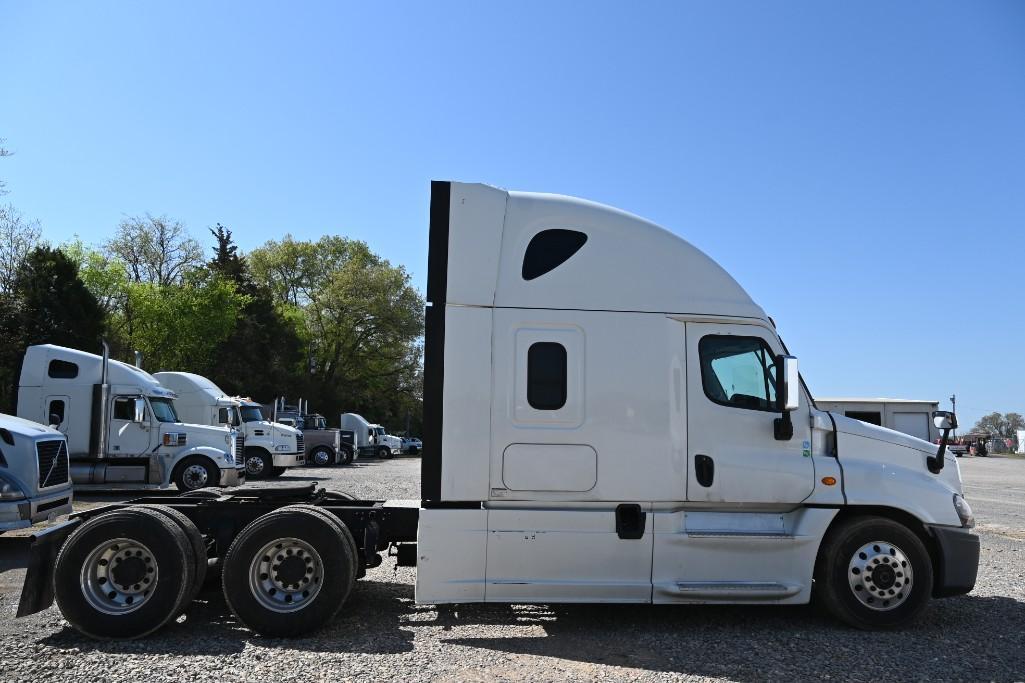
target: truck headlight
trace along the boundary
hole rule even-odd
[[[21,500],[27,498],[26,494],[15,481],[0,473],[0,501],[8,501]]]
[[[281,444],[283,445],[279,445],[275,446],[275,450],[279,452],[285,452],[290,450],[289,446],[287,445]]]
[[[967,528],[972,528],[975,524],[974,516],[970,506],[961,494],[954,494],[953,501],[955,509],[961,521],[962,527]]]

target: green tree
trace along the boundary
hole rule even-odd
[[[997,412],[993,412],[981,418],[976,424],[972,431],[980,433],[986,433],[1006,438],[1016,438],[1017,430],[1021,429],[1025,429],[1025,419],[1021,414],[1012,412],[1004,414]]]
[[[263,402],[269,402],[279,395],[297,396],[306,388],[299,372],[302,356],[303,343],[296,330],[296,321],[288,319],[276,305],[270,289],[255,282],[250,273],[247,260],[239,255],[230,230],[219,224],[211,232],[215,239],[214,257],[208,264],[208,268],[220,277],[234,284],[237,292],[246,297],[246,303],[240,313],[235,329],[219,346],[215,353],[218,360],[209,377],[224,390],[231,394],[251,396]]]
[[[5,342],[0,348],[0,406],[5,406],[8,412],[13,412],[15,408],[17,382],[25,349],[33,344],[49,343],[89,350],[97,350],[106,331],[102,308],[79,276],[77,265],[60,250],[42,246],[32,250],[19,268],[9,297],[4,297],[0,306],[0,330]]]
[[[271,241],[249,255],[255,279],[273,292],[277,302],[301,321],[301,333],[306,343],[304,365],[307,395],[316,396],[320,402],[313,407],[329,415],[342,411],[359,411],[396,430],[404,427],[408,413],[417,425],[421,420],[423,307],[423,297],[410,285],[409,273],[374,254],[364,242],[329,236],[314,242],[297,241],[287,235],[281,242]]]

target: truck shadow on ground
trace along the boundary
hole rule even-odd
[[[271,639],[255,636],[236,621],[212,585],[178,622],[143,640],[127,642],[94,642],[67,628],[39,641],[52,647],[120,653],[215,655],[240,653],[246,643],[263,648],[335,653],[398,654],[413,651],[418,630],[447,646],[483,649],[507,655],[549,657],[589,665],[608,665],[648,671],[723,677],[741,681],[776,679],[806,680],[812,670],[819,677],[866,680],[949,679],[1017,680],[1025,670],[1025,656],[1016,633],[993,632],[991,624],[1025,624],[1025,604],[1010,598],[966,596],[933,602],[922,618],[907,630],[892,632],[862,632],[843,626],[811,606],[790,607],[575,605],[492,605],[426,606],[414,604],[411,584],[366,579],[360,582],[340,615],[324,629],[300,639]]]

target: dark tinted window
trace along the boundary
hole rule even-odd
[[[774,355],[762,338],[725,335],[711,335],[702,338],[699,343],[699,352],[703,387],[706,394],[712,401],[729,406],[754,410],[775,411],[779,410],[776,399],[776,372]]]
[[[221,424],[229,424],[229,413],[227,408],[221,407],[218,411],[218,422]]]
[[[50,425],[60,425],[64,423],[65,417],[65,411],[66,409],[64,400],[52,400],[49,404],[47,418]]]
[[[527,247],[522,266],[522,276],[524,280],[532,280],[551,271],[566,261],[578,251],[587,242],[587,235],[578,231],[562,229],[549,229],[539,233],[532,238]]]
[[[113,419],[132,421],[134,418],[134,399],[130,398],[118,398],[114,400]]]
[[[882,426],[881,414],[880,412],[846,411],[845,416],[878,426]]]
[[[79,370],[77,364],[62,360],[56,359],[50,361],[48,368],[48,374],[50,378],[60,378],[69,379],[77,377]]]
[[[527,399],[530,406],[538,410],[557,410],[565,405],[567,397],[567,351],[561,344],[550,342],[538,342],[531,345],[528,350],[527,366]]]

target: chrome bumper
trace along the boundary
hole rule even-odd
[[[20,501],[13,501],[0,503],[0,531],[4,531],[25,528],[39,522],[56,519],[59,515],[69,515],[72,511],[72,487],[66,487],[59,491],[53,492]]]

